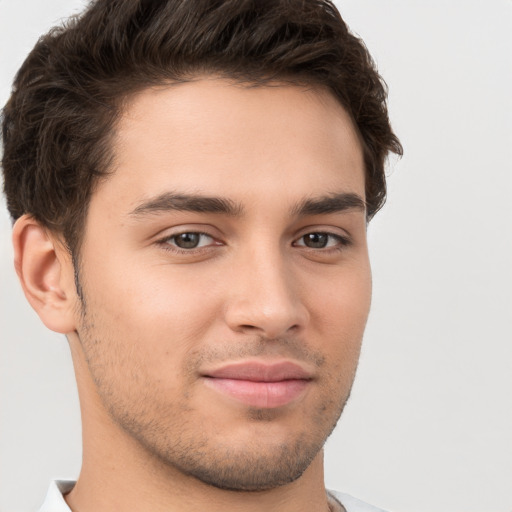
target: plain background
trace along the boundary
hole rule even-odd
[[[374,299],[359,371],[351,400],[326,449],[326,485],[339,489],[395,512],[512,512],[512,345],[512,240],[511,236],[512,88],[512,2],[508,0],[340,0],[337,4],[350,27],[365,40],[389,86],[392,124],[404,144],[405,158],[389,165],[389,201],[370,226],[369,235],[374,277]],[[43,500],[50,479],[77,477],[80,463],[80,420],[71,362],[64,337],[47,331],[25,302],[12,269],[9,218],[2,203],[0,219],[0,512],[35,511]],[[61,18],[81,9],[82,0],[0,0],[0,105],[7,100],[13,75],[38,37]]]

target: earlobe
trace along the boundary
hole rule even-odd
[[[74,282],[72,261],[70,255],[56,236],[30,216],[24,215],[16,221],[13,231],[13,242],[15,258],[15,268],[25,295],[31,305],[46,326],[53,331],[66,334],[75,331],[75,307],[77,298]]]

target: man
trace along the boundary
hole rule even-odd
[[[384,161],[389,151],[402,152],[387,119],[384,87],[363,44],[350,34],[334,6],[326,1],[280,0],[170,1],[102,0],[92,3],[82,15],[42,38],[24,63],[15,80],[13,93],[3,112],[3,168],[7,201],[14,224],[15,265],[26,297],[47,327],[68,337],[75,368],[83,420],[83,466],[77,483],[53,483],[42,511],[167,510],[363,511],[378,510],[343,494],[326,492],[323,481],[322,447],[337,422],[350,393],[370,302],[371,282],[365,226],[385,201]]]

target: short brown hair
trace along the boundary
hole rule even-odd
[[[40,39],[16,75],[11,96],[3,110],[2,130],[4,151],[2,163],[8,207],[13,220],[27,212],[43,225],[63,235],[72,253],[78,249],[93,186],[101,176],[108,174],[112,156],[110,141],[125,98],[146,87],[173,81],[187,81],[200,74],[211,73],[258,85],[277,80],[328,87],[352,117],[363,143],[366,169],[366,197],[368,218],[372,217],[385,201],[386,191],[384,164],[389,151],[402,154],[402,148],[389,123],[386,104],[386,88],[363,42],[351,34],[334,5],[328,0],[96,0],[82,14],[53,29]]]

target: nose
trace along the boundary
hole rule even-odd
[[[232,269],[231,275],[228,285],[231,291],[230,298],[225,314],[226,323],[233,331],[253,334],[271,339],[302,330],[307,324],[309,320],[309,313],[304,303],[299,283],[294,274],[292,266],[286,262],[276,249],[271,255],[270,251],[260,250],[247,255],[243,263],[239,261],[236,267]]]

